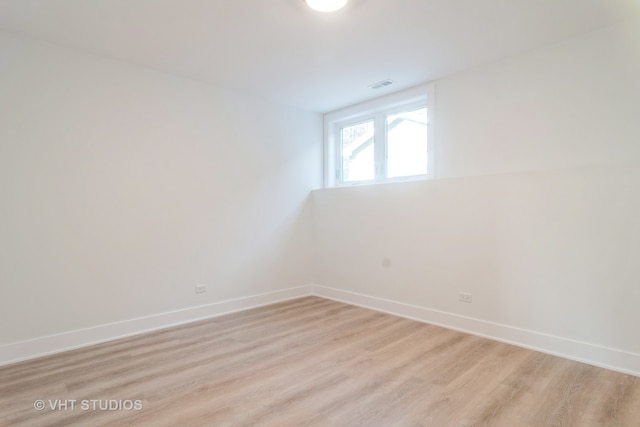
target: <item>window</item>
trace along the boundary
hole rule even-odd
[[[325,116],[325,185],[329,187],[433,178],[433,130],[430,121],[433,110],[432,84],[388,96],[331,113]]]

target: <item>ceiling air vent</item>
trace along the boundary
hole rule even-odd
[[[376,83],[372,84],[368,86],[371,89],[379,89],[393,84],[396,83],[395,81],[390,79],[386,79]]]

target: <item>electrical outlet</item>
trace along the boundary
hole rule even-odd
[[[458,301],[467,303],[471,303],[472,301],[472,295],[469,293],[463,292],[459,292],[458,297]]]
[[[207,290],[207,285],[203,284],[201,285],[197,285],[195,288],[195,293],[205,293]]]

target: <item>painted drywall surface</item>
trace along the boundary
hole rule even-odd
[[[269,104],[195,82],[0,33],[0,316],[0,344],[12,342],[310,283],[312,217],[308,191],[321,184],[321,119],[319,115]],[[194,286],[207,283],[208,293],[195,295]]]
[[[316,231],[316,283],[327,286],[628,351],[640,353],[637,331],[629,325],[639,325],[640,229],[640,125],[639,54],[627,43],[627,26],[606,29],[436,82],[436,180],[419,182],[313,191]],[[473,294],[472,304],[458,302],[459,290]]]
[[[640,123],[637,119],[640,108],[640,23],[629,23],[596,31],[567,41],[436,82],[436,177],[441,178],[564,168],[639,161],[640,157]]]

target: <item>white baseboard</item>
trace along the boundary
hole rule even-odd
[[[308,285],[245,297],[144,317],[7,344],[0,346],[0,366],[131,336],[257,307],[302,297],[313,295],[383,312],[467,333],[573,360],[640,377],[640,354],[629,352],[542,333],[389,300],[318,285]]]
[[[161,329],[257,307],[311,295],[312,287],[308,285],[245,297],[169,312],[122,321],[23,341],[0,346],[0,366],[74,349]]]
[[[371,309],[479,336],[588,364],[640,377],[640,354],[633,353],[588,343],[491,322],[384,299],[327,287],[314,285],[312,289],[313,294],[317,296]]]

